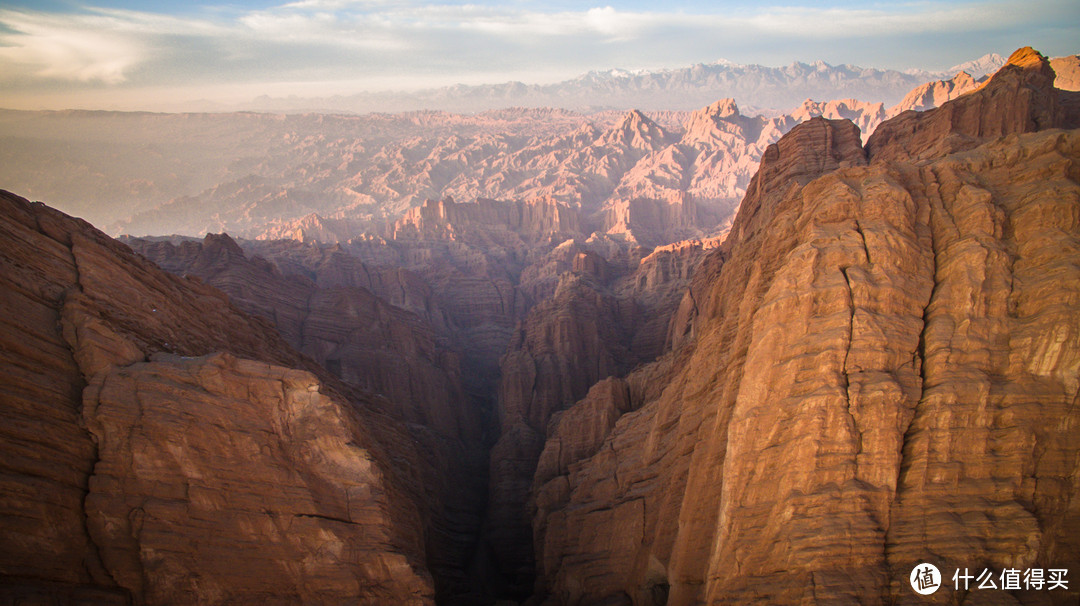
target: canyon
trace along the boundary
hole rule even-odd
[[[82,169],[50,191],[88,189],[87,204],[126,188],[150,201],[125,218],[106,208],[109,236],[88,223],[10,192],[0,193],[0,360],[5,374],[0,411],[0,598],[4,603],[199,604],[223,603],[506,604],[952,603],[1075,604],[1080,585],[1057,591],[953,591],[952,569],[1080,569],[1080,99],[1075,57],[1053,60],[1024,47],[992,75],[962,73],[915,87],[895,106],[854,100],[811,101],[777,115],[745,115],[729,97],[693,111],[579,113],[518,108],[468,116],[434,112],[377,116],[177,115],[2,112],[10,141],[46,141],[77,120],[90,132],[124,123],[140,134],[110,149],[117,157],[146,156],[124,179]],[[946,586],[929,598],[912,593],[907,574],[921,561],[939,566]],[[183,128],[178,151],[164,151],[152,134]],[[257,158],[216,142],[226,136],[265,151]],[[19,163],[57,157],[42,143]],[[167,178],[139,181],[138,167]]]
[[[584,233],[630,234],[646,247],[717,234],[733,216],[765,148],[797,124],[815,116],[852,119],[866,138],[881,121],[908,109],[925,110],[971,90],[987,77],[974,64],[961,69],[931,81],[905,79],[894,104],[884,97],[827,87],[811,91],[777,110],[745,109],[754,99],[724,78],[726,91],[688,109],[577,111],[546,108],[502,108],[467,115],[438,111],[369,115],[224,113],[220,114],[173,114],[73,111],[39,112],[0,110],[0,180],[7,188],[87,220],[113,236],[221,233],[252,239],[298,238],[325,242],[346,241],[364,233],[384,234],[403,214],[430,199],[524,201],[547,198],[577,210]],[[1060,89],[1079,89],[1075,55],[1053,59]],[[856,70],[844,77],[855,82]]]

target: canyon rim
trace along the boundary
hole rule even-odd
[[[633,604],[1077,604],[1080,572],[1080,91],[1076,55],[1050,59],[1027,47],[986,64],[987,72],[896,84],[909,92],[888,100],[808,99],[784,111],[755,111],[725,96],[693,109],[593,111],[522,107],[467,113],[329,114],[0,111],[0,147],[15,185],[0,195],[0,604]],[[98,226],[27,198],[26,190],[85,197]],[[105,204],[119,196],[142,198],[141,206]],[[867,74],[878,91],[893,76]]]

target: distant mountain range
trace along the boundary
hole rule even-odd
[[[1005,63],[999,54],[988,54],[941,72],[918,70],[902,71],[861,67],[847,64],[831,65],[823,61],[808,63],[796,62],[784,67],[737,64],[724,60],[681,68],[650,71],[616,69],[590,72],[572,79],[552,84],[527,84],[520,82],[480,85],[457,85],[411,92],[374,92],[343,96],[276,98],[262,95],[243,110],[274,111],[393,112],[433,109],[456,112],[474,112],[511,106],[530,107],[552,107],[582,111],[613,109],[670,110],[693,110],[712,103],[721,98],[737,98],[746,109],[785,109],[798,105],[807,99],[829,99],[850,98],[879,101],[888,106],[896,104],[913,88],[928,81],[948,79],[964,70],[977,79],[994,72]]]
[[[813,100],[805,98],[781,111],[760,111],[729,97],[703,103],[693,111],[667,110],[578,112],[563,109],[511,108],[469,114],[434,111],[359,115],[240,113],[162,114],[127,112],[0,112],[0,183],[85,218],[114,234],[205,234],[225,231],[246,238],[348,241],[363,232],[384,234],[409,210],[447,197],[466,202],[481,198],[503,201],[549,200],[574,210],[580,229],[649,245],[717,234],[731,217],[768,145],[795,126],[816,116],[853,120],[865,139],[884,120],[907,110],[926,110],[978,88],[985,78],[980,75],[1001,58],[990,56],[953,67],[959,75],[914,85],[897,105],[851,97],[860,80],[837,77],[837,90]],[[819,84],[830,74],[852,74],[855,68],[800,64],[773,71],[721,63],[713,66],[717,80],[740,71],[757,76],[733,80],[733,86],[750,89],[749,81],[780,87],[781,75]],[[578,85],[615,88],[662,75],[613,71],[582,76]],[[1080,89],[1080,57],[1072,56],[1051,60],[1059,89]],[[688,78],[679,86],[675,72],[666,72],[667,89],[693,89]],[[885,72],[868,70],[868,82],[882,84]],[[891,71],[890,78],[915,77]]]

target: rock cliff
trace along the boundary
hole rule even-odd
[[[590,392],[594,383],[623,375],[635,366],[652,360],[664,350],[670,321],[693,269],[705,254],[702,242],[690,242],[651,251],[645,258],[605,258],[581,245],[568,241],[550,253],[551,261],[531,267],[551,269],[553,291],[537,301],[517,327],[501,360],[497,398],[499,439],[492,447],[488,515],[484,538],[497,563],[497,570],[509,594],[529,595],[535,566],[531,540],[532,531],[527,514],[533,478],[553,418]],[[544,283],[538,275],[522,274],[531,284]]]
[[[906,582],[914,564],[929,560],[943,570],[1080,566],[1076,478],[1080,436],[1076,406],[1080,384],[1080,264],[1080,177],[1080,131],[1057,131],[1059,100],[1042,56],[1022,50],[983,89],[923,114],[906,114],[880,127],[864,153],[853,125],[817,119],[797,127],[766,152],[726,243],[697,269],[677,350],[624,378],[596,384],[585,398],[553,421],[534,481],[538,597],[550,603],[920,603]],[[1061,593],[953,591],[948,578],[935,604],[1002,598],[1009,603],[1074,603],[1078,588]],[[942,144],[962,133],[962,145]]]
[[[966,72],[961,72],[950,79],[930,82],[916,88],[909,92],[900,103],[888,110],[888,117],[893,117],[905,111],[923,111],[935,108],[962,95],[976,90],[986,79],[977,80]]]
[[[470,591],[465,566],[471,559],[483,509],[487,460],[483,399],[469,392],[464,380],[460,352],[450,348],[446,333],[440,333],[420,316],[382,300],[360,283],[392,293],[401,306],[427,297],[423,291],[409,296],[399,282],[388,289],[379,271],[338,250],[289,264],[297,259],[277,251],[290,274],[260,255],[249,258],[238,244],[226,235],[208,235],[203,242],[186,241],[179,244],[133,239],[127,241],[136,250],[175,274],[198,277],[206,284],[219,288],[241,309],[269,320],[290,344],[349,385],[378,395],[389,413],[428,432],[442,490],[445,513],[433,522],[427,550],[438,558],[427,561],[444,597]],[[301,245],[297,248],[315,256],[315,251]],[[273,247],[255,246],[272,253]]]
[[[350,387],[289,346],[267,322],[239,311],[223,293],[196,280],[173,277],[81,221],[5,192],[0,197],[2,288],[5,309],[0,356],[5,371],[3,416],[0,575],[4,600],[73,599],[120,603],[304,602],[309,603],[432,603],[435,589],[427,564],[426,543],[438,532],[443,498],[436,468],[421,453],[433,448],[433,441],[394,418],[393,405]]]
[[[222,187],[220,200],[261,195],[237,222],[285,208],[263,235],[290,236],[291,241],[165,238],[127,239],[138,255],[80,221],[0,192],[0,363],[6,371],[0,398],[0,601],[7,603],[490,603],[500,596],[540,604],[916,603],[906,579],[915,562],[934,562],[947,579],[931,603],[1077,603],[1080,588],[1057,592],[952,592],[949,573],[960,569],[1080,568],[1080,412],[1080,94],[1054,89],[1056,63],[1023,48],[985,83],[964,75],[913,91],[905,103],[928,111],[903,111],[887,122],[883,104],[809,101],[786,115],[745,117],[731,98],[683,115],[613,114],[589,124],[565,114],[550,116],[564,131],[532,127],[494,134],[482,120],[514,120],[519,111],[472,118],[427,114],[383,119],[403,132],[385,139],[299,137],[308,163],[284,192],[256,178]],[[376,208],[377,195],[414,207],[396,220]],[[341,197],[318,209],[313,191],[330,183]],[[359,224],[380,225],[380,235],[356,235]],[[463,135],[438,130],[450,121],[466,127]],[[308,201],[322,214],[290,215]],[[352,119],[327,118],[333,124],[363,129]]]
[[[985,138],[1024,133],[1057,127],[1074,128],[1080,123],[1080,110],[1077,93],[1054,89],[1055,74],[1047,60],[1030,47],[1015,52],[1004,67],[981,89],[980,94],[962,96],[939,108],[925,112],[906,112],[878,128],[867,143],[867,151],[875,161],[928,158],[973,147]]]

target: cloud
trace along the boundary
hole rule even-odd
[[[771,8],[743,20],[744,26],[767,34],[807,38],[894,37],[906,34],[925,34],[929,32],[959,32],[990,29],[1008,25],[1015,25],[1026,18],[1016,8],[1001,4],[969,5],[956,6],[929,6],[922,10],[897,10],[849,9],[794,7]]]
[[[905,61],[936,59],[944,67],[994,50],[1005,54],[1013,49],[992,45],[1057,43],[1071,52],[1080,17],[1075,0],[980,2],[927,1],[899,4],[766,6],[729,3],[687,6],[679,10],[622,9],[615,0],[585,8],[548,9],[528,0],[510,4],[435,4],[425,0],[297,0],[261,10],[239,10],[234,7],[205,8],[191,16],[86,7],[70,13],[0,9],[0,80],[9,94],[45,83],[93,86],[163,86],[314,81],[367,83],[412,81],[414,88],[495,78],[536,81],[537,75],[572,77],[590,69],[679,66],[723,56],[744,63],[782,64],[795,59],[906,67]],[[982,44],[971,51],[962,44]]]
[[[129,38],[111,35],[109,30],[115,24],[111,19],[94,16],[81,16],[76,18],[39,13],[0,11],[0,20],[10,31],[0,33],[0,77],[12,78],[17,76],[113,84],[126,81],[125,72],[140,60],[146,51],[137,42]]]

